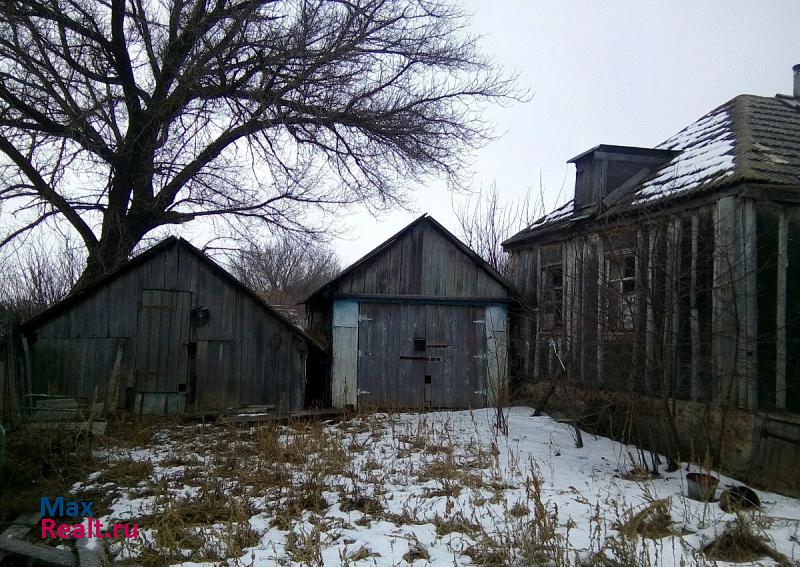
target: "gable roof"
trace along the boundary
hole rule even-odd
[[[23,323],[22,330],[30,330],[53,318],[86,299],[109,282],[143,264],[170,248],[179,246],[199,258],[209,269],[226,282],[242,291],[273,316],[299,334],[310,343],[321,349],[325,350],[316,340],[269,304],[207,255],[187,241],[181,238],[170,236],[130,259],[119,267],[83,289],[66,297]]]
[[[665,204],[677,199],[687,198],[699,193],[747,183],[793,186],[800,186],[800,99],[782,95],[771,97],[739,95],[703,116],[660,144],[657,149],[677,151],[676,155],[612,200],[606,200],[607,209],[587,215],[593,218],[601,218]],[[553,231],[582,220],[588,220],[586,215],[574,218],[571,201],[532,223],[524,230],[507,240],[503,245],[513,245],[545,232]]]
[[[306,303],[319,294],[335,285],[350,273],[368,264],[420,224],[426,223],[438,232],[480,267],[493,279],[510,292],[514,289],[511,283],[506,279],[481,257],[432,217],[425,213],[352,264],[335,277],[309,295],[303,302]]]
[[[702,117],[658,146],[658,148],[680,150],[679,154],[664,165],[632,192],[631,206],[637,206],[698,191],[746,182],[786,185],[800,185],[800,101],[775,97],[740,95]]]

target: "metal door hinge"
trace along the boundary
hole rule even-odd
[[[364,315],[359,314],[358,316],[358,320],[359,322],[364,321],[372,321],[373,319]]]
[[[481,320],[474,320],[473,322],[476,324],[485,324],[485,320],[483,319],[479,319]]]
[[[477,390],[473,392],[474,394],[479,395],[486,396],[487,394],[487,390],[485,389],[481,390]]]
[[[358,356],[360,357],[371,356],[374,354],[369,352],[364,352],[360,350],[358,352]]]
[[[362,390],[360,388],[357,392],[357,395],[367,395],[371,393],[370,391]]]
[[[472,356],[474,357],[472,358],[481,359],[486,359],[487,357],[487,355],[485,354],[477,354]]]

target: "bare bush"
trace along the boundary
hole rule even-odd
[[[267,302],[300,320],[302,316],[300,303],[314,291],[338,274],[341,269],[341,264],[333,249],[327,244],[299,237],[295,234],[284,233],[265,243],[260,244],[251,242],[247,248],[236,251],[231,262],[234,274],[246,285],[261,295]]]
[[[544,208],[541,191],[534,201],[530,189],[520,200],[502,203],[496,184],[492,183],[488,190],[479,192],[455,204],[453,208],[457,219],[459,237],[474,251],[502,275],[509,276],[509,257],[501,245],[504,241],[529,225],[531,221],[538,217]]]
[[[6,250],[6,254],[0,257],[0,324],[13,317],[25,320],[65,297],[76,282],[84,266],[84,257],[80,246],[69,239],[56,242],[35,241],[14,250]]]

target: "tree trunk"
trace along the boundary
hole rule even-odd
[[[105,231],[96,245],[90,248],[86,266],[70,294],[78,293],[120,267],[126,262],[136,245],[145,234],[140,231],[133,231],[125,220],[111,224],[109,233]]]

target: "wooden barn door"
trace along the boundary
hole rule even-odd
[[[145,289],[141,293],[138,311],[135,350],[135,380],[134,409],[137,413],[150,414],[172,414],[182,412],[186,406],[186,398],[188,387],[188,351],[191,292],[167,290]]]
[[[359,313],[358,405],[362,408],[373,406],[388,408],[420,408],[423,404],[425,364],[414,358],[420,354],[414,351],[414,336],[424,336],[425,322],[425,305],[361,303]]]
[[[426,366],[426,380],[430,381],[429,406],[435,408],[485,407],[487,400],[486,392],[487,374],[485,315],[485,307],[478,306],[428,305],[426,317],[426,351],[428,355]]]
[[[361,303],[359,313],[358,405],[363,408],[373,406],[389,408],[448,408],[481,407],[486,405],[486,348],[484,307],[387,303]]]

